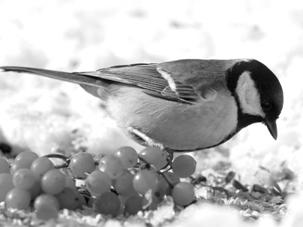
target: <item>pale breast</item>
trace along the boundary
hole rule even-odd
[[[150,96],[144,93],[140,89],[125,87],[120,90],[117,96],[108,100],[108,110],[117,121],[122,128],[133,127],[141,131],[156,142],[160,143],[171,149],[182,150],[191,150],[208,147],[218,144],[234,131],[237,125],[237,107],[234,98],[227,92],[219,92],[214,100],[201,102],[195,105],[191,105],[168,101]]]

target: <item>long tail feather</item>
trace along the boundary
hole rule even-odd
[[[51,78],[61,80],[78,84],[88,85],[98,87],[102,86],[102,82],[100,80],[102,79],[89,75],[87,75],[79,73],[72,73],[60,71],[49,70],[37,68],[24,67],[12,66],[2,66],[1,68],[0,66],[0,71],[8,72],[29,73]]]

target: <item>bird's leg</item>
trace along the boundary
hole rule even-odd
[[[167,152],[167,165],[161,170],[165,169],[167,169],[166,170],[171,168],[174,155],[174,150],[167,148],[164,147],[163,144],[155,142],[155,141],[139,130],[135,128],[131,127],[128,127],[127,129],[128,131],[137,141],[142,143],[148,146],[157,147],[166,152]]]
[[[165,148],[165,150],[168,154],[167,159],[168,165],[171,166],[172,164],[173,159],[174,155],[174,151],[168,148]]]
[[[136,139],[142,142],[142,140],[144,144],[148,146],[150,146],[157,147],[163,150],[164,150],[164,148],[163,144],[155,142],[154,140],[149,137],[139,130],[135,128],[131,127],[128,127],[127,129],[130,134],[135,137],[136,137]]]

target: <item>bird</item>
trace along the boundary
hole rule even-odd
[[[278,134],[276,121],[279,117],[283,107],[283,89],[277,77],[266,65],[255,59],[182,59],[157,63],[140,63],[107,67],[95,71],[73,72],[67,72],[36,68],[15,66],[1,66],[0,70],[6,72],[29,73],[79,84],[86,91],[102,100],[106,110],[126,134],[142,145],[157,146],[175,152],[185,152],[201,150],[218,146],[231,138],[244,128],[254,123],[264,123],[273,138],[277,139]]]

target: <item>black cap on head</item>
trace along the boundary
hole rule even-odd
[[[262,63],[256,60],[249,60],[247,61],[239,61],[230,68],[227,73],[227,84],[230,91],[236,96],[235,92],[238,80],[241,74],[246,71],[250,72],[251,77],[254,81],[257,89],[260,95],[261,106],[263,111],[265,114],[265,119],[256,118],[252,116],[245,116],[244,117],[242,113],[242,118],[246,121],[242,127],[244,127],[251,123],[259,121],[263,121],[267,126],[270,132],[275,139],[277,136],[275,121],[279,116],[283,107],[283,91],[281,85],[279,81],[272,71],[266,66]]]
[[[281,85],[279,81],[272,71],[266,66],[262,63],[256,60],[249,60],[247,61],[240,61],[230,68],[227,75],[227,81],[228,87],[234,94],[236,88],[239,77],[244,71],[248,71],[255,82],[255,84],[260,94],[262,108],[265,113],[267,118],[272,119],[277,119],[283,107],[283,91]]]
[[[283,91],[281,85],[279,81],[272,71],[267,68],[264,64],[255,60],[251,60],[252,74],[252,78],[254,79],[256,86],[260,93],[261,100],[261,104],[262,108],[265,113],[267,118],[271,120],[277,119],[280,114],[283,107],[283,101],[284,103],[283,95]]]

